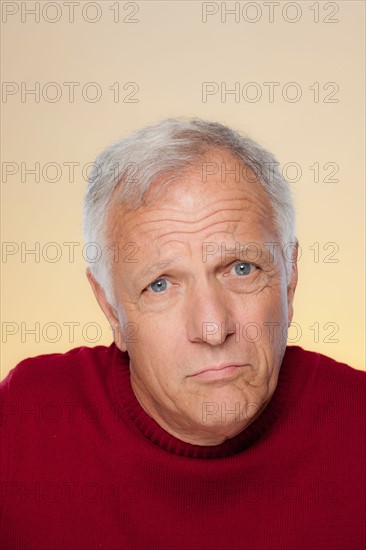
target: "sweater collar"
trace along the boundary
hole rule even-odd
[[[122,414],[121,420],[129,419],[143,436],[167,452],[181,456],[195,458],[220,458],[236,454],[249,448],[266,435],[284,413],[288,397],[291,393],[290,388],[291,379],[289,366],[291,353],[298,347],[287,347],[279,373],[277,386],[269,402],[258,418],[240,433],[218,445],[212,446],[203,446],[191,444],[183,441],[168,433],[152,418],[147,414],[138,401],[133,391],[130,380],[129,361],[129,355],[120,351],[114,343],[110,347],[114,387],[119,410]]]

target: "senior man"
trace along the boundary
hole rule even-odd
[[[365,374],[322,355],[294,346],[286,347],[287,330],[293,315],[293,302],[297,281],[297,247],[291,191],[278,171],[274,157],[250,139],[221,124],[199,120],[168,120],[141,130],[107,148],[97,158],[85,197],[85,237],[102,251],[99,262],[91,259],[87,275],[99,304],[114,331],[114,343],[108,347],[81,347],[64,354],[44,355],[21,362],[3,382],[2,547],[17,550],[195,550],[360,550],[365,548]]]

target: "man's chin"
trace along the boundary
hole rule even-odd
[[[233,437],[245,429],[259,413],[259,404],[236,401],[211,401],[207,400],[202,403],[202,409],[200,417],[200,429],[210,435],[216,435],[221,438],[225,439]]]
[[[199,445],[206,446],[213,446],[222,444],[225,441],[234,437],[243,431],[248,426],[250,422],[229,422],[229,420],[225,423],[221,421],[217,422],[211,419],[211,421],[200,426],[199,435],[198,434],[198,430],[195,434],[195,438],[188,442]]]

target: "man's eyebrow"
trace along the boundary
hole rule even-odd
[[[245,258],[247,254],[251,254],[250,245],[256,244],[261,252],[261,256],[259,260],[269,262],[273,261],[273,258],[266,246],[262,246],[255,243],[247,243],[249,244],[248,248],[244,246],[244,250],[240,246],[239,240],[232,243],[226,243],[226,257],[222,258],[222,252],[220,248],[217,254],[221,256],[224,264],[227,258],[236,256],[238,259]],[[141,279],[141,278],[145,279],[156,275],[167,267],[172,265],[178,258],[174,257],[169,259],[147,265],[143,267],[136,272],[136,278]],[[239,244],[240,254],[235,248],[235,244]],[[229,249],[232,245],[232,250]],[[265,253],[267,257],[264,257]],[[255,263],[254,258],[253,261]]]
[[[152,275],[164,269],[173,262],[173,258],[168,260],[162,261],[152,264],[146,266],[142,268],[138,271],[136,275],[138,278],[145,277],[147,278],[150,275]]]

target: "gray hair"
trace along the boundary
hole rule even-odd
[[[209,150],[220,149],[228,151],[243,164],[251,169],[267,194],[272,204],[274,221],[282,245],[295,241],[295,216],[291,188],[278,169],[278,163],[273,155],[251,139],[222,124],[194,118],[195,119],[166,119],[156,124],[145,127],[112,144],[100,153],[93,164],[89,177],[84,202],[84,236],[87,246],[93,244],[100,252],[95,258],[88,258],[89,266],[94,277],[102,287],[110,303],[114,302],[111,281],[111,259],[113,254],[107,248],[107,220],[113,196],[118,188],[118,200],[120,205],[136,210],[143,204],[146,194],[154,183],[162,176],[168,177],[164,185],[176,178],[179,172],[188,170],[197,164]],[[291,272],[291,263],[286,262],[288,280]]]

